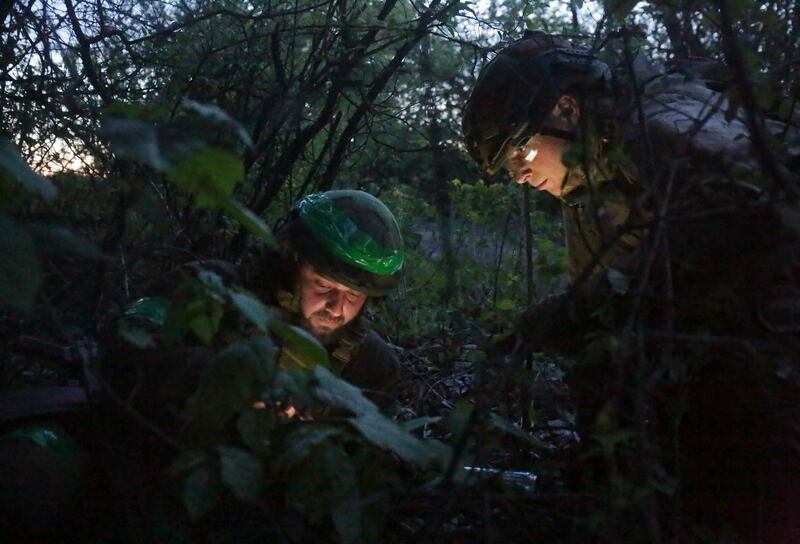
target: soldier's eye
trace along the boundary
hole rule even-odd
[[[536,157],[538,153],[538,149],[534,148],[531,148],[525,156],[524,159],[526,162],[530,162],[534,160]]]

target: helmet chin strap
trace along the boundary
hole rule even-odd
[[[543,126],[540,131],[539,134],[546,136],[551,136],[559,138],[564,140],[573,141],[577,138],[574,131],[566,130],[559,128]]]
[[[539,134],[558,138],[569,141],[574,141],[576,138],[577,120],[577,116],[572,109],[563,109],[559,103],[554,110],[543,122],[540,128]]]

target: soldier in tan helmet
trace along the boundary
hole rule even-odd
[[[543,300],[526,310],[506,347],[517,346],[505,360],[518,361],[529,351],[559,351],[577,355],[572,384],[584,454],[595,455],[599,438],[618,431],[631,436],[597,464],[608,470],[606,492],[611,493],[622,469],[643,493],[626,503],[650,512],[656,503],[661,532],[683,541],[697,526],[713,534],[736,534],[741,542],[800,542],[800,460],[797,456],[800,344],[800,215],[794,201],[799,191],[797,127],[762,117],[754,133],[743,111],[733,112],[723,91],[731,83],[718,63],[686,62],[669,70],[632,51],[615,68],[602,61],[596,52],[563,38],[533,32],[503,48],[484,68],[463,111],[465,147],[487,174],[506,170],[517,184],[528,184],[561,200],[571,286],[567,293]],[[584,349],[608,338],[605,357],[580,356]],[[655,537],[653,525],[639,524],[647,539]]]

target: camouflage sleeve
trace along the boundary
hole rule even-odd
[[[355,355],[348,365],[342,370],[342,378],[363,389],[367,397],[383,409],[389,408],[393,404],[394,398],[393,394],[399,380],[399,360],[389,345],[373,330],[368,330],[363,342]]]
[[[579,353],[586,345],[585,335],[598,325],[598,313],[614,312],[619,303],[608,277],[608,271],[595,275],[564,293],[545,297],[535,302],[522,313],[511,333],[495,339],[489,349],[491,359],[522,360],[533,352],[547,352],[568,355]]]

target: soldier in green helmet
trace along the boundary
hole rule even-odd
[[[277,231],[278,249],[269,250],[239,266],[220,260],[198,260],[187,263],[160,280],[149,292],[154,295],[170,293],[182,278],[191,278],[204,271],[213,272],[226,283],[243,285],[256,294],[265,303],[280,310],[283,321],[304,328],[326,348],[333,371],[360,388],[377,404],[385,408],[392,403],[392,391],[399,377],[399,362],[393,350],[370,326],[363,312],[370,297],[381,297],[393,290],[402,278],[405,256],[402,238],[397,221],[389,209],[376,197],[360,190],[334,190],[308,195],[296,203]],[[134,304],[125,315],[157,325],[164,325],[170,303],[167,299],[150,296]],[[313,365],[284,346],[279,362],[285,367]]]
[[[513,180],[554,196],[561,201],[571,286],[567,292],[536,303],[523,314],[512,336],[499,347],[507,362],[519,362],[531,351],[555,351],[576,356],[571,379],[584,462],[595,456],[587,481],[601,482],[603,466],[608,472],[604,492],[619,492],[622,473],[643,493],[616,497],[607,503],[637,505],[643,536],[624,535],[626,541],[690,541],[694,525],[711,535],[736,535],[743,542],[800,542],[800,461],[797,438],[800,421],[800,251],[797,126],[732,107],[723,91],[731,80],[718,63],[684,62],[671,67],[654,65],[635,51],[624,50],[618,66],[607,65],[596,52],[559,37],[533,32],[503,48],[483,70],[464,109],[463,129],[467,150],[487,174],[507,170]],[[599,458],[603,436],[629,436]],[[618,541],[609,531],[600,540]]]
[[[350,382],[362,388],[379,405],[386,406],[392,402],[391,392],[398,379],[399,364],[395,353],[380,336],[371,329],[363,310],[369,298],[384,296],[396,287],[401,279],[405,257],[402,239],[397,222],[390,210],[377,198],[365,192],[356,190],[335,190],[306,196],[295,205],[278,233],[280,247],[278,253],[270,252],[251,275],[248,283],[265,301],[282,308],[285,321],[301,326],[316,337],[327,348],[334,371]]]
[[[334,372],[363,390],[378,406],[389,409],[399,376],[399,361],[392,348],[371,328],[363,312],[369,298],[385,295],[400,283],[405,257],[399,226],[392,213],[381,201],[364,191],[342,190],[307,195],[294,206],[278,234],[279,246],[253,266],[238,267],[228,262],[215,260],[193,261],[161,279],[150,291],[155,295],[171,293],[184,277],[192,277],[203,271],[213,272],[225,282],[245,284],[268,304],[280,309],[284,321],[304,328],[325,346]],[[163,460],[173,453],[127,420],[120,426],[117,412],[91,400],[81,387],[51,388],[27,401],[14,393],[0,405],[0,536],[14,542],[76,532],[84,509],[90,510],[105,501],[101,524],[108,524],[149,470],[161,470]],[[182,407],[196,388],[202,372],[213,360],[214,351],[203,345],[164,346],[130,356],[130,346],[110,337],[104,347],[103,379],[118,393],[130,399],[131,406],[167,433],[178,435],[187,426]],[[149,329],[157,338],[169,320],[170,299],[154,296],[138,300],[125,312],[125,319]],[[121,435],[141,445],[123,471],[107,482],[105,473],[120,453],[106,444],[116,444]],[[307,366],[318,361],[303,361],[284,346],[279,357],[282,367]],[[282,406],[283,415],[307,418],[332,412],[298,413],[294,406]],[[70,415],[68,430],[57,423]],[[81,440],[72,440],[76,427]],[[104,459],[106,448],[114,454]]]

